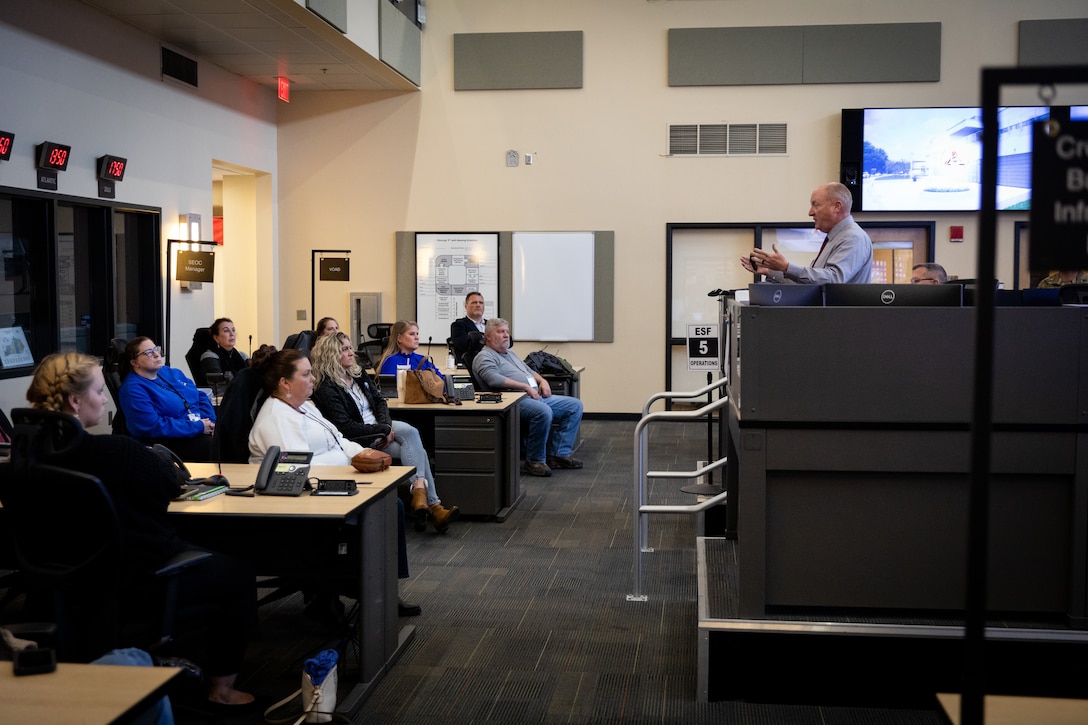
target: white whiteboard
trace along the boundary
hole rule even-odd
[[[594,336],[594,265],[595,249],[593,232],[513,232],[512,302],[513,334],[518,340],[550,341],[592,341]]]

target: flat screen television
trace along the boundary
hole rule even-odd
[[[958,307],[962,306],[962,285],[952,283],[940,285],[903,284],[824,284],[824,298],[826,306],[880,307],[931,306]]]
[[[882,212],[979,211],[981,204],[982,113],[979,107],[842,109],[841,181],[852,190],[855,211]],[[1050,118],[1050,107],[1007,106],[998,110],[999,129],[997,208],[1001,210],[1029,210],[1031,195],[1031,155],[1032,123]]]

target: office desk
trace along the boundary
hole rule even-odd
[[[169,667],[144,667],[59,663],[54,673],[15,677],[10,662],[2,662],[0,666],[0,723],[49,723],[53,725],[97,725],[124,721],[163,695],[167,684],[180,670]]]
[[[359,572],[335,572],[358,578],[359,620],[357,630],[360,648],[359,678],[347,697],[341,699],[337,711],[353,713],[414,633],[414,626],[398,627],[397,550],[397,487],[416,471],[413,467],[397,466],[380,473],[360,474],[349,466],[312,466],[310,476],[368,481],[355,496],[267,496],[241,497],[222,495],[202,501],[173,502],[170,506],[171,520],[185,540],[237,556],[251,563],[259,575],[315,576],[324,565],[335,569],[335,561],[318,561],[313,552],[320,545],[330,552],[334,536],[359,537],[342,540],[350,546],[359,545]],[[254,480],[259,466],[243,464],[222,464],[222,472],[234,487],[249,486]],[[216,464],[187,464],[193,476],[207,476],[217,472]]]
[[[387,400],[392,417],[409,423],[418,429],[426,449],[434,453],[433,471],[438,483],[438,493],[446,504],[458,506],[462,514],[490,517],[502,522],[522,498],[520,487],[520,420],[518,404],[524,393],[504,392],[502,403],[490,404],[466,401],[460,406],[437,404],[405,404],[396,398]]]

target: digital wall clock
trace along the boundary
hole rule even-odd
[[[111,155],[105,155],[97,158],[97,175],[99,179],[109,181],[114,181],[118,182],[122,181],[127,167],[127,159]]]
[[[69,145],[59,144],[54,142],[46,141],[36,147],[37,151],[36,158],[38,168],[42,169],[58,171],[65,171],[68,164],[71,148]]]
[[[10,159],[12,149],[14,140],[14,134],[10,132],[0,131],[0,159],[5,161]]]

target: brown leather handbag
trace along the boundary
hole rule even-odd
[[[438,403],[459,405],[461,401],[455,398],[451,399],[446,394],[444,378],[432,370],[421,368],[428,358],[424,357],[419,362],[415,370],[406,370],[403,403],[408,404],[415,404]]]
[[[353,456],[350,464],[358,471],[365,473],[371,473],[386,470],[392,464],[392,459],[390,455],[380,450],[376,449],[367,448]]]

